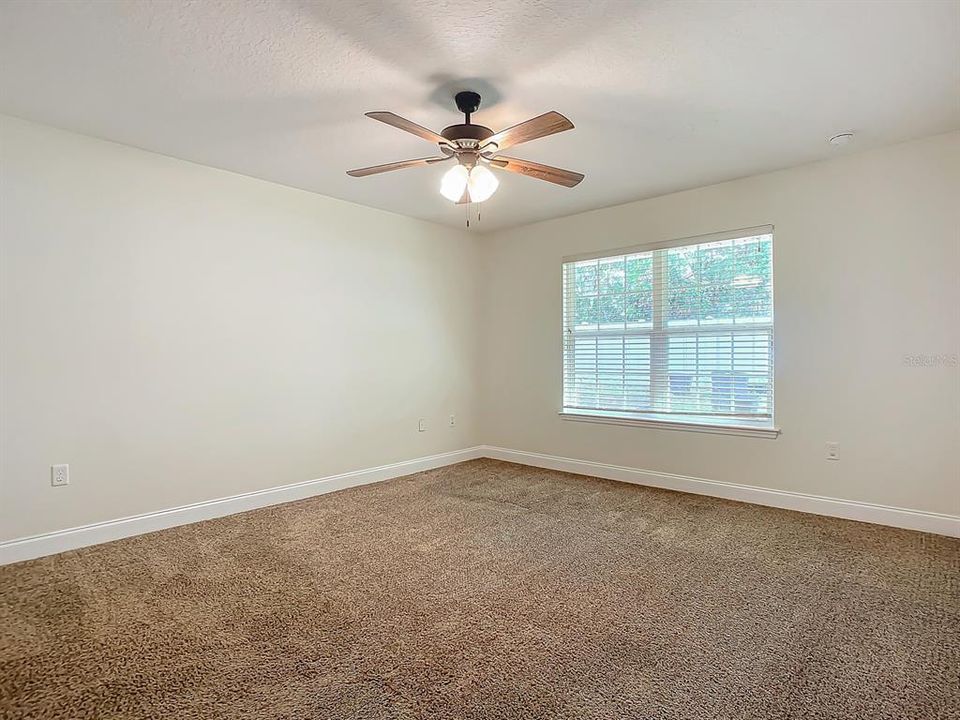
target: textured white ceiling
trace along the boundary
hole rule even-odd
[[[158,152],[433,221],[462,226],[464,213],[437,193],[444,165],[357,179],[343,174],[349,168],[432,154],[429,143],[363,117],[365,110],[390,110],[436,130],[459,121],[451,97],[457,89],[477,89],[485,100],[474,120],[498,129],[554,108],[568,116],[577,129],[514,148],[510,154],[587,173],[575,190],[501,172],[501,190],[483,207],[482,232],[817,160],[837,152],[825,140],[837,131],[856,129],[857,139],[847,152],[960,127],[960,4],[954,0],[792,2],[575,0],[164,0],[71,1],[7,0],[0,4],[0,111]]]

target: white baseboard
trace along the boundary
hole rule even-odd
[[[482,446],[482,456],[532,466],[673,490],[804,512],[932,533],[953,537],[960,537],[960,517],[786,491],[782,491],[679,475],[489,446]]]
[[[0,566],[132,536],[306,498],[347,488],[381,481],[482,457],[481,447],[475,447],[326,477],[188,505],[9,541],[0,543]]]
[[[578,474],[804,512],[890,526],[960,538],[960,517],[731,483],[490,446],[479,446],[465,449],[243,494],[4,542],[0,544],[0,566],[132,536],[302,499],[347,488],[386,480],[427,470],[483,457]]]

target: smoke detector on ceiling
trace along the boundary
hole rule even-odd
[[[854,139],[854,132],[843,132],[833,136],[829,139],[829,143],[834,146],[844,146],[848,144]]]

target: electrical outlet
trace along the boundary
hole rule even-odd
[[[69,465],[66,464],[51,465],[51,486],[58,487],[69,485]]]
[[[449,426],[453,428],[456,424],[456,418],[454,414],[449,415]]]
[[[424,432],[426,429],[426,424],[424,419],[420,418],[418,422],[418,432]]]
[[[831,441],[826,443],[826,459],[836,461],[840,460],[840,446],[839,442]]]

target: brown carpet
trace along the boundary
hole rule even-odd
[[[0,719],[17,718],[244,718],[619,719],[850,718],[923,720],[960,717],[960,544],[957,540],[480,460],[374,485],[0,568]]]

